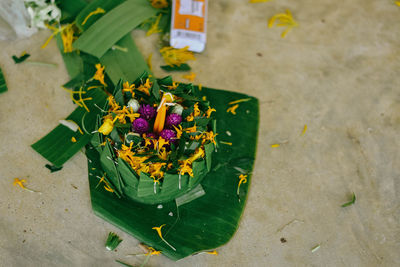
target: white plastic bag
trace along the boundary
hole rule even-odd
[[[24,0],[0,0],[0,40],[12,40],[17,38],[21,38],[28,37],[37,32],[37,29],[30,27],[31,19],[25,7]]]
[[[22,38],[31,36],[33,33],[37,32],[38,28],[46,28],[45,23],[59,23],[61,16],[61,11],[56,5],[54,0],[0,0],[0,40],[11,40],[17,38]]]

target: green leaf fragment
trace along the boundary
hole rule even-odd
[[[30,57],[30,54],[26,53],[24,53],[19,57],[18,57],[15,55],[12,56],[12,60],[13,59],[15,64],[18,64],[23,62],[28,58]]]
[[[207,170],[210,171],[212,166],[212,154],[214,151],[214,145],[213,143],[209,143],[204,146],[205,150],[206,160]]]
[[[179,66],[170,66],[168,65],[160,66],[160,68],[168,72],[179,71],[190,71],[191,69],[191,68],[188,64],[184,63]]]
[[[127,267],[134,267],[136,266],[132,265],[126,263],[119,260],[115,260],[116,262],[121,264],[122,265],[123,265]]]
[[[314,246],[311,250],[312,253],[316,252],[320,247],[319,243],[318,245]]]
[[[4,76],[2,71],[0,67],[0,93],[6,92],[8,90]]]
[[[116,234],[112,232],[110,232],[106,241],[105,247],[109,250],[111,251],[115,249],[123,240]]]
[[[346,207],[354,204],[356,200],[356,197],[354,191],[352,197],[351,201],[348,202],[341,205],[341,207]]]
[[[51,173],[59,171],[64,167],[60,166],[60,167],[49,164],[46,164],[45,167],[49,169]]]

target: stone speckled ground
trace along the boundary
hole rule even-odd
[[[195,82],[206,86],[243,92],[260,98],[261,110],[258,153],[247,206],[238,232],[228,244],[218,250],[218,256],[204,254],[190,257],[175,263],[162,256],[152,256],[148,266],[400,266],[400,213],[399,209],[400,143],[400,8],[391,1],[274,1],[250,5],[247,0],[210,0],[207,50],[191,64],[197,75]],[[118,259],[134,264],[142,262],[137,258],[125,258],[126,254],[140,252],[137,241],[94,215],[91,211],[85,155],[79,154],[63,166],[62,171],[51,174],[44,166],[45,160],[29,146],[49,131],[74,108],[66,91],[59,87],[69,79],[53,41],[44,51],[39,47],[51,33],[43,31],[29,39],[0,43],[0,62],[10,90],[0,96],[0,266],[120,266],[113,260]],[[288,7],[301,26],[290,31],[285,39],[280,38],[281,28],[267,29],[267,19],[276,13],[284,12]],[[134,36],[144,55],[154,52],[153,63],[157,77],[165,74],[157,66],[161,65],[154,36],[145,38],[142,32],[134,32]],[[25,50],[32,54],[31,59],[57,63],[57,68],[13,64],[11,56]],[[105,252],[104,243],[108,231],[116,231],[124,240],[115,252]],[[12,186],[13,177],[26,178],[29,187],[42,191],[42,195],[29,193]],[[350,198],[352,191],[358,196],[355,205],[344,208],[339,206]],[[279,148],[270,148],[274,143],[283,143]],[[318,244],[320,248],[312,254],[311,249]],[[301,136],[305,123],[309,130]],[[182,80],[181,73],[174,78]]]

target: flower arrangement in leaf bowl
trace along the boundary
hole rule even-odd
[[[130,234],[151,248],[150,255],[162,254],[175,261],[193,254],[214,249],[228,242],[238,228],[247,198],[256,151],[259,116],[259,103],[255,97],[240,93],[175,82],[169,77],[159,79],[155,78],[131,36],[131,30],[141,28],[150,20],[155,26],[160,15],[164,33],[168,32],[170,8],[158,9],[147,0],[124,1],[102,0],[85,1],[65,0],[60,4],[63,17],[72,23],[65,26],[56,25],[50,38],[54,36],[71,80],[63,85],[78,107],[48,134],[33,144],[32,148],[52,164],[52,169],[59,169],[72,157],[84,148],[88,164],[88,178],[92,208],[95,214]]]
[[[158,80],[158,84],[161,89],[162,98],[158,100],[150,92],[154,91],[153,84],[147,76],[143,75],[132,84],[119,82],[114,90],[114,94],[108,96],[106,106],[102,116],[98,115],[97,129],[92,138],[91,143],[100,154],[100,160],[102,168],[107,175],[103,175],[104,187],[109,191],[145,204],[157,204],[169,201],[183,195],[198,185],[212,167],[212,155],[216,145],[215,136],[215,129],[216,121],[213,117],[214,110],[208,101],[202,101],[198,88],[190,84],[179,84],[172,82],[170,77]]]

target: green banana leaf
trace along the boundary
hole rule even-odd
[[[156,15],[157,10],[151,6],[149,1],[143,0],[128,0],[109,11],[86,30],[82,34],[73,44],[73,47],[79,50],[86,52],[99,58],[103,56],[105,52],[124,36],[130,32],[144,21]]]
[[[124,198],[119,198],[116,194],[108,192],[101,186],[96,187],[103,172],[98,151],[89,144],[86,151],[88,159],[89,178],[92,206],[95,214],[134,236],[142,242],[161,251],[166,256],[174,260],[178,260],[195,253],[216,248],[228,242],[237,229],[246,201],[247,193],[250,183],[250,178],[256,152],[258,128],[259,108],[257,99],[246,95],[227,91],[203,88],[202,92],[217,110],[216,116],[219,140],[232,144],[232,146],[221,143],[217,151],[213,155],[213,161],[209,172],[200,184],[206,194],[187,203],[178,201],[172,201],[158,205],[147,205]],[[226,112],[229,102],[245,98],[251,98],[251,100],[240,104],[235,115]],[[158,227],[165,224],[162,230],[164,239],[173,246],[175,250],[162,241],[153,227]],[[237,195],[240,172],[248,173],[247,183],[242,184]],[[149,185],[153,188],[153,180]]]

